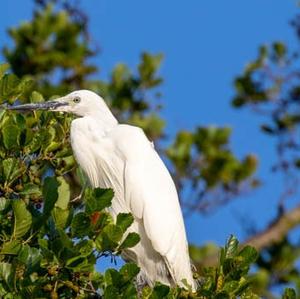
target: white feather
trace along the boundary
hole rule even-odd
[[[125,259],[136,261],[141,269],[140,281],[145,282],[152,286],[157,281],[167,284],[184,286],[181,280],[185,279],[194,289],[195,285],[192,275],[184,224],[176,189],[170,174],[151,143],[146,137],[142,130],[133,126],[118,124],[100,97],[87,91],[80,91],[75,93],[81,97],[83,103],[90,106],[95,100],[98,105],[91,110],[84,106],[84,115],[71,111],[84,117],[73,120],[71,127],[71,142],[75,157],[79,164],[87,175],[93,187],[112,188],[115,194],[110,211],[115,218],[118,213],[131,212],[135,220],[129,231],[135,231],[140,235],[141,241],[134,247],[125,251],[123,255]]]

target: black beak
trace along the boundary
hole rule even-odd
[[[50,101],[39,103],[26,104],[14,106],[6,107],[6,109],[11,110],[25,111],[44,110],[55,110],[60,107],[63,106],[67,106],[68,104],[69,103],[64,101],[58,100],[60,101],[55,100],[54,101]]]

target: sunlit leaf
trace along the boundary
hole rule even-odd
[[[17,255],[21,248],[21,244],[19,240],[13,240],[3,244],[0,254],[9,255]]]
[[[4,160],[3,159],[2,164],[5,182],[12,182],[17,178],[21,176],[23,171],[23,167],[20,167],[20,164],[18,160],[14,158],[8,158]]]
[[[61,229],[65,228],[66,225],[69,218],[70,212],[68,209],[62,209],[58,207],[54,207],[54,208],[52,211],[52,216],[56,226]]]
[[[26,243],[25,245],[23,245],[18,255],[18,260],[24,264],[26,265],[28,271],[32,271],[35,267],[39,265],[40,261],[42,260],[42,256],[40,250],[36,248],[28,246]]]
[[[2,128],[3,141],[5,148],[9,150],[13,148],[16,148],[19,144],[20,132],[21,134],[19,127],[12,122],[7,122],[3,125],[5,126]]]
[[[3,279],[10,288],[13,289],[13,269],[12,264],[4,262],[0,262],[0,278]]]
[[[1,79],[9,68],[9,64],[7,63],[1,63],[0,66],[0,79]]]
[[[14,200],[12,204],[14,215],[14,224],[13,237],[16,238],[20,238],[26,234],[29,230],[31,226],[32,222],[32,217],[31,213],[27,210],[26,205],[22,200]]]
[[[129,226],[133,223],[134,219],[132,215],[128,213],[121,213],[117,215],[116,225],[120,227],[122,229],[123,233],[126,231]]]

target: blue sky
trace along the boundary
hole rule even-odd
[[[196,0],[183,1],[157,0],[148,1],[134,0],[123,1],[117,0],[83,0],[81,5],[89,15],[91,34],[94,42],[101,46],[101,55],[94,60],[100,66],[102,78],[107,76],[115,64],[123,61],[133,68],[138,62],[140,53],[146,50],[153,53],[162,52],[166,56],[160,73],[166,79],[161,89],[163,95],[162,102],[164,106],[163,115],[167,120],[167,131],[171,135],[179,129],[191,129],[198,125],[229,125],[233,127],[232,146],[237,156],[242,157],[248,153],[256,153],[261,161],[258,173],[264,184],[260,189],[219,210],[209,217],[194,215],[186,219],[188,237],[193,243],[202,244],[210,240],[222,245],[227,236],[232,233],[242,240],[245,236],[239,220],[242,217],[257,224],[258,228],[263,227],[276,213],[276,201],[282,189],[280,177],[270,173],[270,167],[276,158],[272,139],[259,133],[259,118],[245,110],[233,110],[230,106],[230,100],[233,94],[232,79],[242,71],[247,62],[255,57],[259,45],[277,40],[286,42],[293,47],[297,45],[289,22],[298,11],[296,1],[284,0],[232,0],[228,1]],[[6,31],[6,27],[15,26],[31,17],[32,0],[16,0],[1,2],[2,14],[0,21],[0,46],[10,44]]]

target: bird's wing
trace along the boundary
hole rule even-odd
[[[186,278],[192,284],[191,272],[184,224],[176,190],[174,183],[167,169],[157,153],[149,141],[141,130],[131,126],[126,133],[122,134],[123,138],[126,142],[121,147],[126,160],[124,177],[125,199],[131,210],[134,216],[142,220],[144,224],[145,231],[152,244],[153,248],[164,258],[170,272],[171,276],[175,279],[176,283],[180,283],[181,279]]]

